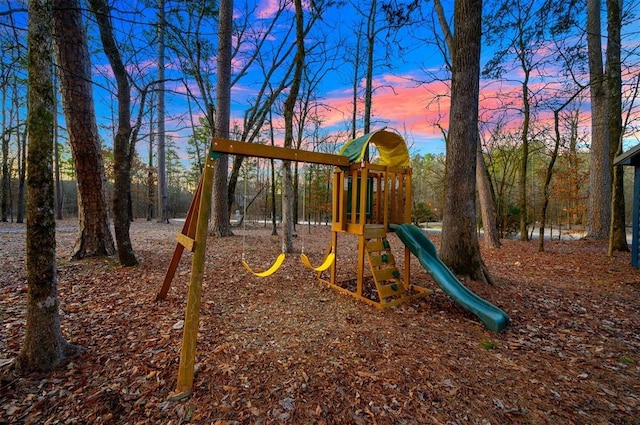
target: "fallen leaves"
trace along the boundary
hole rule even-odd
[[[0,380],[0,423],[124,423],[135,424],[354,423],[358,424],[469,423],[632,423],[640,414],[640,272],[629,267],[629,254],[606,258],[604,246],[594,241],[548,242],[545,253],[537,254],[535,244],[503,240],[503,248],[482,253],[498,284],[494,288],[465,280],[470,289],[508,311],[513,324],[497,336],[485,330],[472,315],[457,306],[433,284],[414,258],[411,265],[414,282],[434,289],[432,296],[382,312],[328,289],[290,255],[276,275],[264,280],[248,275],[241,266],[242,238],[212,239],[208,246],[196,359],[196,373],[192,396],[182,400],[168,400],[176,386],[190,262],[183,259],[166,301],[153,302],[172,253],[174,237],[183,224],[161,225],[139,221],[132,224],[132,238],[141,266],[121,269],[114,258],[64,261],[76,235],[71,220],[58,231],[59,283],[63,330],[68,339],[87,348],[86,353],[65,368],[45,376],[33,374]],[[19,354],[25,323],[24,231],[19,225],[1,223],[0,370]],[[269,229],[259,227],[248,230],[247,243],[258,265],[280,250],[280,238],[269,236]],[[353,239],[341,238],[340,276],[353,279]],[[329,227],[321,226],[306,241],[305,251],[323,253],[330,235]],[[400,242],[391,234],[389,238],[401,268],[403,259]]]

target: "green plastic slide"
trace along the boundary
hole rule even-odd
[[[462,284],[455,275],[440,259],[437,255],[436,248],[421,229],[411,224],[403,224],[397,225],[393,224],[389,226],[416,257],[420,263],[442,290],[460,306],[477,316],[486,328],[494,332],[499,332],[506,328],[509,323],[508,315],[502,310],[477,295]]]

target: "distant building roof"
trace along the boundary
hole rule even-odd
[[[625,165],[640,166],[640,143],[632,148],[621,154],[614,159],[614,165]]]

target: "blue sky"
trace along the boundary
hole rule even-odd
[[[376,43],[376,66],[374,73],[373,128],[388,126],[404,135],[413,152],[444,153],[444,143],[439,125],[447,129],[449,103],[447,74],[443,66],[442,54],[434,43],[432,2],[424,2],[422,12],[423,23],[398,32],[393,39],[384,32],[380,37],[391,41],[392,49],[388,51],[382,42]],[[307,38],[309,47],[321,40],[327,40],[327,58],[323,63],[327,71],[318,91],[320,127],[322,134],[344,138],[350,120],[353,72],[353,66],[346,61],[352,58],[358,24],[364,18],[349,4],[339,8],[329,9]],[[125,48],[124,57],[137,65],[129,67],[134,79],[139,85],[157,76],[156,49],[153,39],[156,16],[155,1],[146,6],[140,2],[118,0],[114,22],[117,37]],[[187,138],[191,135],[189,105],[196,119],[203,113],[197,101],[187,102],[186,87],[199,99],[199,92],[192,77],[185,82],[168,82],[169,92],[166,97],[169,114],[166,129],[184,155]],[[497,104],[511,101],[506,125],[517,132],[522,118],[517,110],[522,73],[515,67],[500,81],[484,79],[481,84],[481,106],[483,117],[492,122]],[[100,51],[96,29],[90,24],[89,29],[95,84],[95,99],[102,136],[109,145],[111,138],[112,109],[116,104],[112,93],[106,89],[114,86],[106,59]],[[272,20],[279,0],[268,0],[245,3],[235,2],[234,17],[239,25],[246,18],[254,32],[259,35]],[[240,125],[247,105],[264,79],[258,66],[254,64],[232,89],[232,122]],[[550,63],[535,76],[533,88],[549,98],[559,87],[557,67]],[[625,79],[630,84],[638,71],[638,35],[630,24],[623,35],[623,48],[635,63],[627,72]],[[278,46],[292,20],[292,10],[285,10],[264,50]],[[176,63],[180,52],[167,50],[167,78],[184,79],[184,74]],[[582,124],[584,131],[589,131],[588,96],[585,92],[582,102]],[[201,63],[210,70],[209,80],[215,87],[215,56],[211,55]],[[202,27],[203,33],[215,44],[215,27],[213,23]],[[25,5],[21,1],[5,1],[0,6],[0,11]],[[234,69],[238,71],[248,59],[241,55],[234,60]],[[442,0],[446,13],[451,17],[453,0]],[[483,65],[489,58],[493,48],[483,45]],[[640,142],[635,134],[629,134],[627,144],[631,145]],[[539,121],[543,122],[551,112],[540,111]],[[16,14],[17,21],[25,23],[26,13]],[[142,159],[146,143],[142,140],[139,144]],[[360,90],[364,84],[361,70],[359,81]],[[485,0],[485,9],[496,3]],[[248,55],[252,50],[245,45],[243,52]],[[584,84],[587,78],[585,74],[579,76]],[[624,3],[634,5],[638,0]],[[169,6],[179,4],[174,0]]]

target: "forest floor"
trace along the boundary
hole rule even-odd
[[[482,256],[497,284],[492,287],[465,280],[465,285],[509,314],[512,324],[499,335],[486,330],[474,316],[458,306],[435,285],[413,257],[411,267],[413,283],[424,284],[435,291],[429,296],[383,312],[327,287],[292,254],[273,276],[261,279],[248,274],[241,265],[242,251],[255,270],[267,268],[280,251],[281,239],[260,224],[246,230],[234,229],[236,237],[208,240],[193,394],[180,402],[168,400],[176,385],[191,254],[185,253],[166,300],[154,303],[183,223],[165,225],[137,220],[130,229],[139,267],[121,268],[114,257],[70,262],[68,258],[75,238],[75,221],[67,220],[57,223],[58,283],[62,328],[67,339],[87,350],[63,369],[49,374],[5,375],[0,382],[0,423],[23,424],[269,424],[636,424],[640,423],[640,271],[631,268],[629,253],[607,257],[605,243],[583,240],[546,242],[546,253],[537,253],[537,243],[504,240],[502,249],[483,250]],[[24,225],[0,222],[0,366],[18,355],[24,337],[26,292]],[[319,263],[331,235],[328,227],[297,228],[296,250],[304,249],[314,263]],[[355,275],[356,240],[340,236],[338,257],[341,273]],[[393,233],[388,235],[397,260],[402,263],[402,245]],[[429,235],[438,246],[439,235]]]

